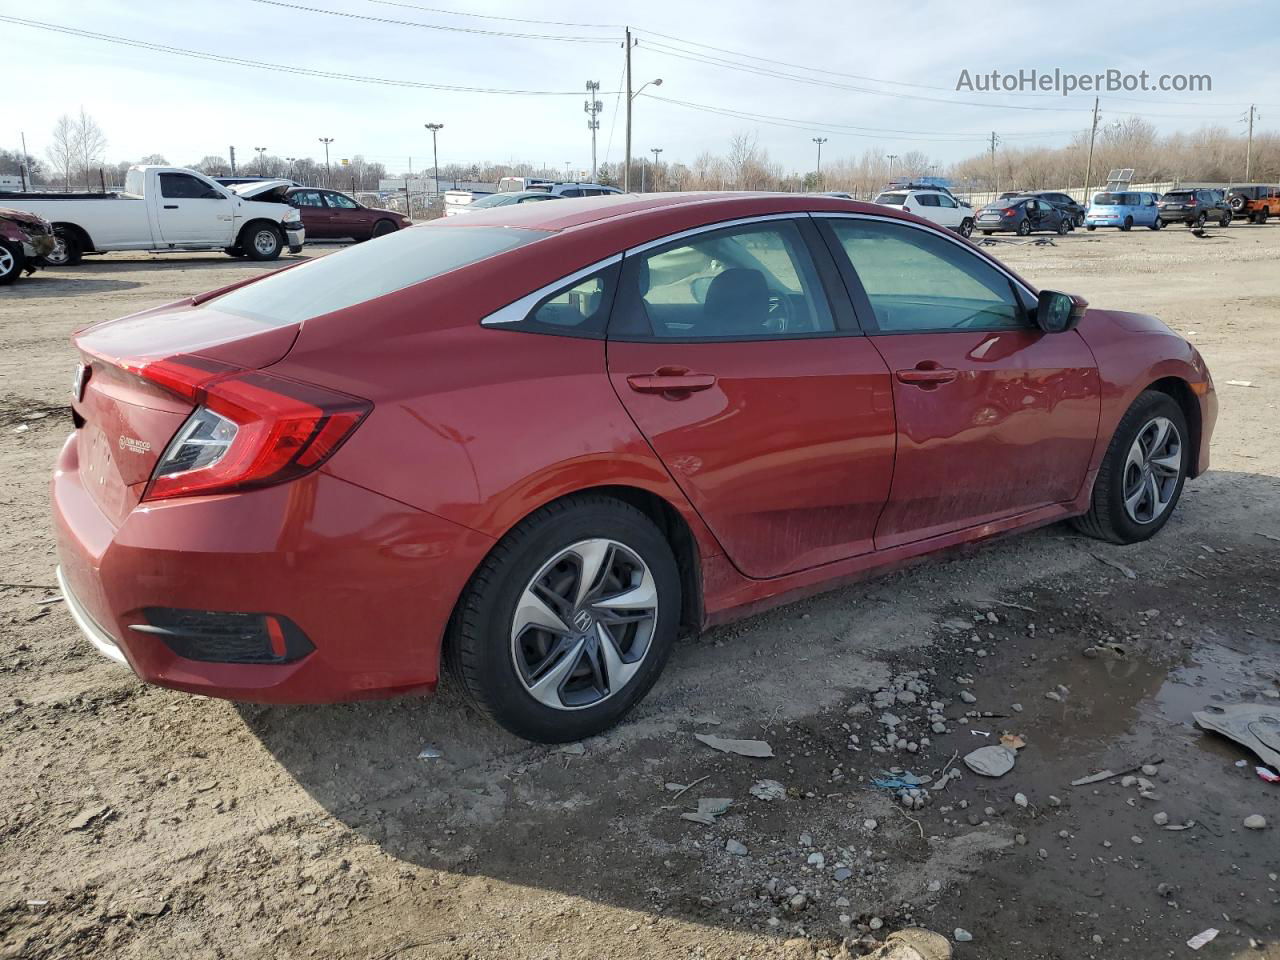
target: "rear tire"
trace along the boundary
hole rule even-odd
[[[1131,230],[1133,225],[1133,220],[1132,216],[1126,216],[1125,220],[1121,227],[1121,230],[1127,232]]]
[[[20,244],[0,242],[0,286],[14,283],[21,275],[26,263],[26,257]]]
[[[983,230],[981,231],[984,236],[990,236],[992,235],[994,231],[990,230]]]
[[[280,231],[275,225],[265,221],[260,221],[247,225],[241,236],[240,247],[249,258],[256,261],[273,261],[281,255],[285,241]]]
[[[1073,525],[1088,536],[1118,544],[1136,543],[1153,537],[1171,517],[1181,495],[1190,461],[1191,440],[1185,416],[1179,404],[1165,393],[1149,390],[1142,393],[1120,420],[1095,480],[1089,512],[1073,519]],[[1139,437],[1157,440],[1162,423],[1170,428],[1172,440],[1157,443],[1148,450]]]
[[[1268,218],[1268,210],[1259,210],[1254,217],[1254,223],[1261,225],[1265,225]]]
[[[1096,230],[1097,229],[1096,225],[1095,225],[1089,224],[1091,225],[1086,225],[1086,230],[1091,232]]]
[[[967,238],[972,234],[974,227],[974,223],[972,218],[965,218],[961,223],[959,231],[960,235]]]
[[[674,554],[662,533],[646,515],[628,504],[603,496],[586,494],[552,503],[522,521],[500,541],[473,577],[455,611],[446,642],[446,665],[479,709],[515,735],[543,743],[569,742],[600,733],[617,723],[651,688],[666,662],[676,638],[681,614],[681,581]],[[652,597],[652,608],[635,601],[629,606],[609,607],[608,600],[625,594]],[[625,622],[607,619],[623,610],[630,619]]]

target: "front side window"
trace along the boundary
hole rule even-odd
[[[961,330],[1004,330],[1029,328],[1025,311],[1008,278],[985,260],[951,240],[928,231],[904,225],[871,220],[833,219],[829,225],[867,295],[876,326],[882,334]]]
[[[271,274],[207,302],[211,309],[246,317],[270,327],[282,327],[362,303],[549,236],[543,231],[504,228],[474,227],[445,227],[432,225],[396,231],[382,238],[377,244],[360,244]]]
[[[918,194],[915,198],[918,203],[922,206],[930,206],[935,207],[939,206],[939,199],[937,195],[933,194]]]
[[[628,258],[626,300],[617,327],[610,330],[626,338],[713,340],[739,340],[812,335],[834,332],[835,324],[819,278],[796,223],[782,220],[705,232]]]
[[[352,199],[342,194],[329,192],[324,194],[330,206],[339,209],[358,209],[359,205]]]
[[[945,195],[937,195],[937,204],[942,207],[952,208],[956,208],[957,205],[954,199]]]
[[[161,197],[168,199],[222,199],[223,195],[207,183],[188,174],[178,173],[159,173]]]

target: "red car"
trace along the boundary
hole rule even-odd
[[[286,193],[286,202],[299,209],[308,240],[327,239],[343,239],[364,240],[385,235],[413,225],[413,221],[408,217],[395,211],[364,206],[349,196],[338,191],[306,187],[290,188]]]
[[[982,250],[929,222],[868,204],[812,196],[662,194],[512,206],[441,221],[77,333],[74,426],[52,479],[62,587],[70,609],[92,642],[150,682],[202,694],[268,702],[322,702],[434,689],[444,661],[482,709],[523,737],[551,742],[580,738],[613,725],[654,684],[678,636],[959,545],[1072,517],[1084,532],[1122,544],[1148,539],[1168,521],[1186,479],[1205,471],[1217,404],[1210,375],[1194,347],[1149,315],[1092,309],[1067,294],[1036,290]]]

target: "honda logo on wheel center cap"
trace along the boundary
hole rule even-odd
[[[590,613],[585,610],[580,610],[573,616],[573,625],[581,632],[586,633],[592,628],[594,621]]]

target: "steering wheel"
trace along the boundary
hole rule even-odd
[[[774,292],[769,295],[767,318],[765,324],[769,331],[775,333],[785,333],[789,331],[792,323],[792,306],[786,294]]]

